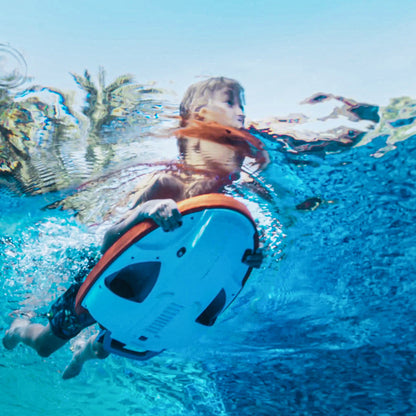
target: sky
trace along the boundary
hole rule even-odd
[[[47,86],[76,90],[69,72],[82,73],[86,68],[95,75],[101,65],[106,69],[108,83],[120,74],[131,73],[139,83],[155,81],[155,85],[175,91],[178,103],[187,86],[205,77],[222,75],[240,80],[246,91],[246,111],[249,118],[257,119],[297,112],[297,103],[317,92],[334,93],[367,103],[386,105],[390,98],[406,95],[416,97],[415,69],[416,65],[416,9],[414,0],[261,0],[159,1],[155,2],[136,0],[73,0],[66,2],[51,0],[21,0],[15,2],[0,0],[0,43],[8,44],[22,53],[34,82]]]

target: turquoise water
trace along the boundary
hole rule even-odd
[[[338,97],[316,97],[304,109],[321,108],[328,104],[339,109],[332,118],[303,117],[253,122],[273,161],[266,171],[255,175],[250,187],[237,183],[226,191],[246,202],[259,224],[266,255],[262,269],[254,271],[239,299],[219,320],[210,337],[183,350],[167,352],[143,364],[118,357],[87,363],[81,376],[64,382],[61,374],[72,354],[67,346],[47,359],[40,358],[23,345],[11,352],[0,349],[1,384],[0,401],[5,415],[187,415],[416,415],[415,330],[415,245],[416,101],[407,98],[393,100],[387,108],[359,105],[360,115],[346,111]],[[3,332],[14,315],[27,315],[41,322],[51,301],[69,285],[72,277],[82,266],[87,255],[96,255],[113,204],[126,195],[141,177],[164,164],[151,167],[153,161],[175,157],[175,141],[149,135],[154,130],[171,124],[175,105],[163,95],[136,85],[121,94],[119,109],[107,120],[87,95],[85,111],[71,107],[60,91],[33,89],[2,97],[1,126],[16,134],[6,140],[2,129],[0,239],[1,294],[0,323]],[[60,207],[52,209],[51,204],[64,200]]]

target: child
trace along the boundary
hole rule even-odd
[[[218,77],[197,83],[189,87],[180,106],[181,128],[175,131],[183,163],[157,176],[138,193],[136,202],[128,217],[106,232],[101,251],[105,252],[118,238],[137,223],[149,218],[166,231],[173,230],[181,225],[181,215],[178,210],[176,202],[192,196],[214,192],[222,192],[224,187],[239,177],[244,159],[248,157],[261,168],[268,164],[268,156],[260,141],[243,130],[244,118],[243,106],[244,102],[243,89],[238,82],[224,77]],[[78,335],[81,330],[96,322],[89,314],[77,315],[74,310],[76,295],[82,283],[75,283],[53,304],[48,315],[49,322],[46,326],[17,318],[12,324],[3,339],[3,345],[10,350],[21,342],[35,349],[40,356],[46,357],[60,348],[70,339]],[[79,374],[85,361],[94,358],[104,358],[109,355],[104,349],[98,335],[93,335],[87,342],[78,344],[70,363],[63,373],[63,378],[71,378]],[[246,261],[253,267],[258,267],[261,260],[254,256]]]

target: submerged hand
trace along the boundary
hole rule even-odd
[[[175,229],[179,227],[182,223],[181,219],[182,217],[178,209],[177,205],[175,201],[171,199],[160,199],[158,200],[151,200],[144,203],[140,206],[141,215],[152,220],[165,231],[170,231]]]

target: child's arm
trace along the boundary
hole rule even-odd
[[[177,202],[184,199],[185,187],[182,181],[168,174],[162,173],[153,178],[147,186],[138,193],[136,201],[133,208],[145,202],[156,199],[172,199]]]
[[[164,229],[164,231],[170,231],[180,226],[181,224],[181,215],[175,201],[171,199],[162,199],[158,200],[151,200],[143,203],[132,210],[130,215],[119,223],[108,230],[105,234],[101,250],[103,253],[120,237],[131,228],[138,223],[146,219],[151,219],[156,222],[156,224]]]
[[[184,185],[180,180],[165,174],[163,174],[156,177],[139,195],[133,208],[125,219],[109,229],[105,234],[101,250],[103,253],[122,235],[135,225],[140,222],[146,219],[152,219],[167,232],[181,226],[181,215],[177,207],[176,201],[184,199]]]

